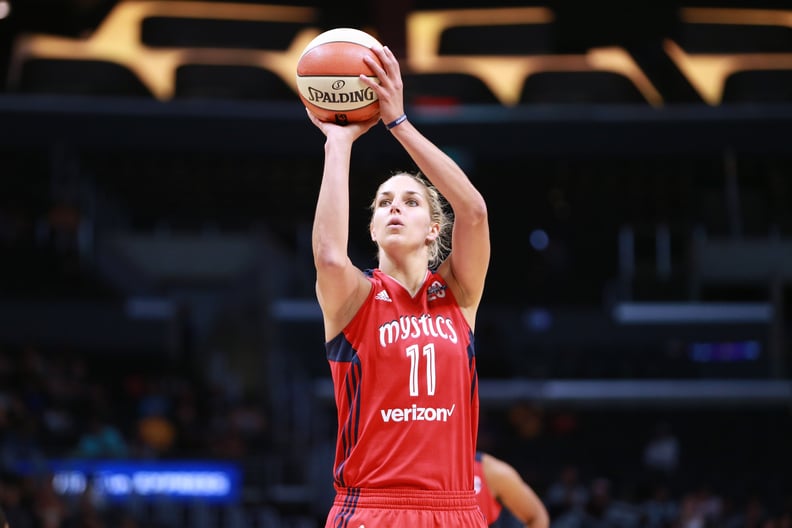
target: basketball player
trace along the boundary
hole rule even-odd
[[[309,118],[325,134],[325,162],[313,225],[312,244],[317,277],[316,292],[323,315],[327,354],[334,386],[338,420],[338,433],[333,475],[336,494],[325,527],[374,528],[486,528],[486,522],[479,509],[472,485],[479,407],[473,332],[490,259],[490,243],[486,203],[461,168],[421,133],[404,115],[403,84],[398,61],[388,47],[373,49],[382,65],[366,58],[381,84],[362,78],[379,97],[381,118],[388,132],[405,150],[425,177],[401,172],[383,181],[373,199],[369,233],[378,250],[378,268],[364,271],[355,266],[348,257],[349,201],[349,171],[353,143],[379,120],[341,126]],[[443,197],[453,210],[454,222],[443,206]],[[451,252],[445,251],[450,236]]]
[[[488,522],[491,527],[498,526],[498,521],[502,514],[504,508],[525,527],[532,528],[549,528],[549,514],[541,500],[515,469],[510,464],[487,453],[477,452],[475,458],[475,489],[480,507]]]

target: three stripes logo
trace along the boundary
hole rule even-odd
[[[382,290],[375,295],[375,299],[378,300],[386,302],[392,302],[392,300],[389,296],[386,290]]]

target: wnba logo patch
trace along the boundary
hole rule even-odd
[[[445,297],[445,291],[447,286],[442,284],[438,281],[434,281],[427,289],[427,297],[428,301],[432,301],[441,298]]]

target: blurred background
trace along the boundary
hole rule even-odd
[[[491,269],[476,331],[482,409],[480,447],[512,463],[543,499],[556,527],[789,527],[792,520],[792,380],[790,376],[790,280],[792,276],[792,5],[789,1],[521,2],[370,1],[281,3],[159,0],[0,0],[0,500],[13,528],[258,528],[321,527],[333,496],[331,474],[335,419],[310,252],[310,225],[322,170],[323,137],[307,120],[294,88],[295,62],[305,44],[322,30],[344,26],[367,30],[398,53],[404,74],[408,116],[419,128],[463,166],[489,203],[493,246]],[[352,170],[352,256],[362,268],[374,265],[375,252],[366,232],[367,204],[382,177],[413,165],[386,131],[378,126],[356,144]]]

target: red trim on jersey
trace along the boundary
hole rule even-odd
[[[479,506],[487,521],[490,525],[496,522],[500,515],[502,510],[502,504],[493,496],[489,487],[486,482],[481,461],[481,453],[476,453],[474,468],[475,482],[475,491]]]

